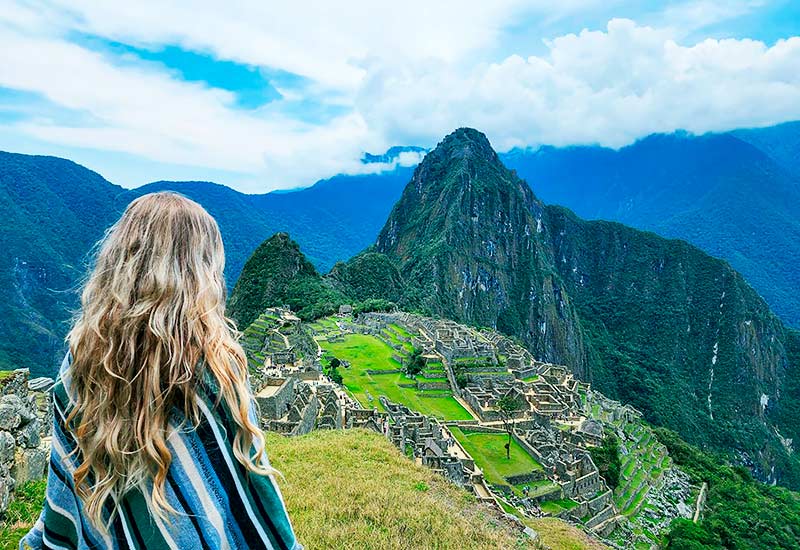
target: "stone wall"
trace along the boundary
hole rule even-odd
[[[272,419],[280,419],[287,413],[289,406],[294,398],[294,392],[295,378],[291,377],[283,379],[268,379],[265,386],[279,386],[279,388],[274,394],[267,396],[256,395],[256,399],[262,416]]]
[[[49,437],[42,436],[49,434],[52,406],[49,390],[52,382],[46,383],[42,380],[38,380],[37,388],[43,391],[32,391],[28,389],[29,372],[26,368],[7,373],[3,371],[0,383],[0,513],[4,512],[8,506],[12,494],[17,486],[31,480],[41,479],[46,475],[50,446]]]

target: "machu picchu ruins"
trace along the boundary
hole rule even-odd
[[[478,500],[513,514],[531,517],[552,516],[567,520],[618,549],[653,539],[675,517],[691,517],[695,511],[692,500],[698,489],[689,485],[687,476],[672,465],[665,448],[659,444],[637,410],[607,398],[574,377],[569,367],[538,361],[519,343],[494,331],[403,312],[353,314],[352,308],[341,307],[336,315],[306,324],[286,309],[272,308],[264,312],[244,333],[243,341],[251,369],[251,377],[264,429],[297,436],[315,429],[367,428],[384,435],[409,458],[442,474],[445,478],[473,493]],[[592,457],[591,449],[600,445],[609,430],[619,438],[623,465],[618,488],[608,487]],[[499,404],[505,399],[518,404],[504,423]],[[507,465],[491,450],[510,454],[513,465]]]

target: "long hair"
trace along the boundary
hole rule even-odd
[[[92,522],[104,530],[103,507],[110,498],[113,503],[134,487],[152,486],[150,494],[145,494],[154,513],[163,519],[175,511],[166,498],[165,484],[172,457],[166,441],[170,434],[169,418],[176,410],[183,413],[184,419],[197,424],[201,415],[195,398],[205,370],[212,375],[238,429],[232,446],[237,460],[250,471],[266,476],[276,473],[265,461],[263,434],[249,415],[252,397],[247,380],[247,362],[233,323],[225,316],[224,251],[217,223],[200,205],[175,193],[162,192],[145,195],[133,201],[100,242],[95,263],[82,292],[80,312],[67,338],[73,361],[70,370],[70,391],[75,402],[66,422],[77,440],[79,463],[73,475],[76,489]]]

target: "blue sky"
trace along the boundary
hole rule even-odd
[[[668,2],[607,0],[408,1],[400,5],[357,1],[288,3],[238,2],[235,9],[206,1],[164,3],[147,0],[130,3],[48,0],[0,2],[0,150],[64,156],[94,169],[113,182],[130,187],[161,179],[196,179],[217,181],[251,193],[302,186],[331,175],[389,168],[358,162],[364,152],[379,153],[398,143],[430,147],[455,127],[469,125],[485,131],[496,149],[594,143],[617,148],[649,133],[685,129],[698,133],[800,119],[800,3],[787,0],[677,0]]]

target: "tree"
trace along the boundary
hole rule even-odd
[[[403,369],[406,375],[412,377],[417,375],[422,371],[425,366],[426,362],[421,350],[414,349],[413,351],[404,364]]]
[[[507,459],[510,459],[510,448],[512,439],[513,427],[513,418],[516,413],[523,409],[524,405],[518,396],[509,393],[499,399],[496,403],[495,407],[503,423],[508,435],[508,440],[505,446]]]
[[[600,474],[603,478],[610,489],[616,489],[619,483],[620,472],[621,468],[621,461],[619,453],[619,440],[613,431],[606,429],[601,446],[591,448],[590,451],[592,458],[596,465]]]
[[[341,374],[338,370],[338,368],[342,363],[338,358],[334,357],[329,361],[328,373],[332,381],[340,385],[343,383],[343,378]]]

